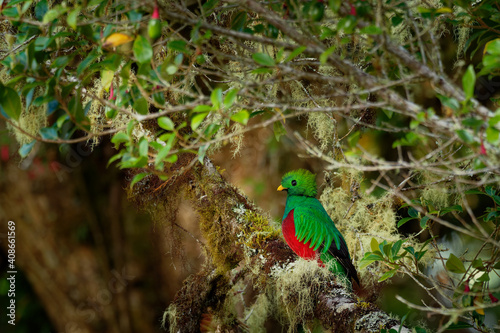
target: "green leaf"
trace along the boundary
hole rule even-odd
[[[140,181],[144,178],[150,174],[148,173],[144,172],[146,173],[140,173],[135,175],[130,184],[130,189],[132,189],[135,184]]]
[[[321,54],[319,59],[321,64],[325,64],[328,59],[329,56],[335,51],[336,47],[335,45],[326,50]]]
[[[398,240],[392,245],[391,252],[392,257],[394,257],[398,254],[401,247],[403,243],[403,240]]]
[[[69,13],[67,17],[67,23],[72,29],[76,30],[77,28],[77,19],[81,9],[80,8],[79,6],[78,6]]]
[[[477,279],[476,281],[481,282],[485,282],[490,281],[490,278],[488,273],[486,272],[484,273],[478,278]]]
[[[349,15],[345,17],[344,17],[339,21],[337,25],[337,29],[340,31],[344,31],[347,35],[348,34],[352,33],[356,25],[356,19],[353,15]]]
[[[202,164],[203,164],[204,158],[208,149],[210,145],[208,144],[201,146],[198,151],[198,161]]]
[[[474,326],[466,322],[460,321],[456,322],[458,323],[453,323],[450,325],[449,325],[447,330],[453,330],[462,329],[471,328]]]
[[[455,111],[458,111],[460,108],[460,104],[456,99],[452,97],[448,97],[440,94],[436,94],[436,95],[443,105]]]
[[[447,207],[440,210],[441,215],[443,215],[447,213],[455,211],[462,212],[463,212],[463,209],[461,205],[455,205],[453,206]]]
[[[146,166],[148,161],[148,159],[147,158],[143,156],[139,157],[131,156],[127,153],[123,155],[122,160],[119,165],[120,169],[131,168],[141,168]]]
[[[85,69],[93,63],[98,57],[99,56],[96,49],[93,49],[87,56],[78,66],[77,69],[77,75],[81,75]]]
[[[365,254],[364,258],[362,258],[359,264],[359,269],[361,270],[363,269],[372,263],[378,261],[382,261],[383,259],[384,258],[380,255],[370,252],[369,252]],[[376,251],[379,253],[381,252]]]
[[[259,65],[271,67],[276,65],[276,64],[273,58],[271,58],[268,54],[264,53],[254,53],[252,56],[252,57],[256,63],[260,64]]]
[[[415,256],[415,250],[414,248],[410,246],[411,247],[405,247],[404,250],[414,256]]]
[[[148,114],[148,103],[145,98],[142,97],[138,99],[133,103],[133,109],[138,113],[142,115],[144,115]]]
[[[114,71],[110,70],[102,70],[101,73],[101,86],[106,90],[104,91],[108,92],[112,83],[114,76]]]
[[[111,142],[115,144],[115,148],[116,147],[121,143],[130,141],[130,137],[125,133],[123,132],[119,132],[115,134],[111,140]]]
[[[70,60],[72,60],[73,59],[67,56],[62,56],[55,59],[50,66],[52,68],[58,68],[65,67]]]
[[[31,141],[33,142],[27,143],[25,144],[20,147],[18,151],[22,159],[23,158],[24,158],[29,155],[29,154],[32,150],[34,146],[37,141],[35,140]]]
[[[44,127],[46,128],[41,128],[40,131],[39,131],[42,138],[42,139],[47,140],[58,140],[58,138],[57,129],[53,127]]]
[[[46,12],[43,18],[42,22],[45,24],[49,23],[56,19],[63,14],[69,10],[69,8],[65,7],[64,7],[61,5],[56,5],[51,9]]]
[[[134,42],[133,47],[133,52],[135,57],[138,61],[138,62],[142,64],[151,61],[153,54],[153,50],[149,42],[146,38],[141,35],[138,35]]]
[[[211,13],[217,5],[219,2],[219,0],[208,0],[202,5],[202,9],[203,9],[205,15],[207,15]]]
[[[488,127],[486,130],[486,139],[489,143],[494,144],[498,144],[498,142],[500,138],[500,131],[497,129],[493,127]]]
[[[445,265],[447,269],[451,272],[456,273],[463,273],[467,272],[462,261],[452,253],[450,253],[450,255]]]
[[[472,267],[477,269],[480,270],[484,270],[485,268],[483,264],[483,261],[480,257],[479,259],[475,259],[472,263]]]
[[[497,38],[487,43],[486,43],[485,47],[484,52],[494,55],[500,55],[500,39]]]
[[[481,191],[474,189],[470,190],[468,190],[464,193],[467,194],[481,194],[485,195],[485,193]]]
[[[244,125],[246,125],[248,121],[250,113],[246,110],[243,110],[231,115],[231,120],[238,122]]]
[[[473,97],[476,78],[476,76],[473,65],[471,65],[473,64],[469,65],[463,77],[462,78],[462,83],[463,89],[465,93],[466,99],[470,99]]]
[[[181,40],[173,40],[169,42],[168,42],[167,46],[169,49],[184,53],[189,53],[188,49],[186,47],[187,43],[185,41]]]
[[[486,186],[485,189],[486,194],[491,197],[492,195],[493,197],[496,193],[496,189],[491,186]]]
[[[385,280],[394,276],[397,271],[397,269],[393,269],[389,271],[384,273],[378,280],[378,282],[381,282]]]
[[[43,20],[43,18],[47,12],[48,10],[47,0],[40,0],[36,5],[34,11],[36,20],[41,21]]]
[[[405,217],[407,218],[403,218],[398,222],[397,226],[398,228],[406,223],[411,220],[416,219],[413,217]]]
[[[22,110],[21,100],[18,94],[14,89],[4,86],[0,84],[0,111],[3,111],[4,114],[13,119],[18,121]]]
[[[456,132],[460,139],[464,142],[470,144],[474,142],[474,136],[471,131],[463,129],[460,129],[456,131]]]
[[[224,98],[224,103],[223,101],[224,107],[224,108],[228,109],[233,105],[237,98],[237,95],[239,90],[234,88],[230,90],[229,90],[225,97]]]
[[[196,105],[192,110],[192,112],[198,113],[199,112],[208,112],[212,110],[212,107],[208,105]]]
[[[329,5],[333,12],[334,11],[336,13],[338,12],[342,3],[342,0],[329,0]]]
[[[149,149],[149,144],[148,140],[144,137],[143,136],[140,140],[139,145],[139,155],[142,156],[147,157]]]
[[[284,61],[285,63],[290,61],[292,60],[299,55],[304,52],[307,48],[306,46],[300,46],[289,54]]]
[[[158,118],[158,123],[160,127],[169,131],[173,131],[175,129],[175,125],[171,119],[168,117],[165,116]]]
[[[196,130],[201,124],[202,123],[209,113],[207,112],[202,112],[204,113],[199,113],[194,115],[191,120],[191,128],[194,130]]]
[[[361,34],[375,35],[382,34],[382,30],[378,27],[374,25],[370,25],[365,27],[359,30]]]
[[[422,229],[426,228],[427,224],[427,221],[431,218],[428,216],[423,216],[420,221],[420,226]]]
[[[221,88],[217,88],[213,90],[210,97],[214,109],[216,110],[220,109],[222,104],[223,104],[222,90]]]
[[[175,162],[176,161],[171,162],[170,161],[178,159],[177,158],[177,157],[173,158],[170,160],[167,159],[167,156],[170,152],[175,140],[175,133],[168,133],[164,138],[166,142],[164,146],[159,150],[155,160],[155,168],[160,169],[163,164],[163,160],[171,163]]]
[[[245,27],[247,20],[247,12],[245,11],[241,11],[234,15],[234,16],[231,23],[231,30],[239,31],[243,31]]]
[[[168,75],[172,75],[176,73],[178,70],[178,66],[177,66],[173,64],[170,64],[166,66],[166,72]]]
[[[283,124],[279,121],[277,121],[273,123],[273,130],[275,138],[279,143],[280,138],[287,133],[285,128]]]

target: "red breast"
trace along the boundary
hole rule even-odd
[[[294,210],[291,210],[287,216],[283,221],[282,226],[282,230],[285,240],[289,246],[296,254],[305,259],[317,259],[322,264],[321,260],[318,257],[318,253],[311,248],[310,249],[311,242],[304,243],[299,241],[296,236],[294,220]]]

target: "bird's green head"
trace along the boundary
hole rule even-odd
[[[302,169],[298,169],[287,173],[283,176],[281,184],[278,188],[278,191],[286,190],[288,193],[288,195],[299,195],[311,197],[315,197],[317,193],[317,187],[315,178],[315,174],[314,174],[307,170]]]

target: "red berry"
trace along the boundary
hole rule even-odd
[[[487,155],[483,140],[481,137],[480,148],[480,155],[485,155],[485,156]]]
[[[158,19],[160,18],[159,13],[159,9],[156,5],[155,7],[152,15],[152,19]]]
[[[351,4],[350,7],[351,7],[350,14],[351,15],[356,16],[356,10],[355,6]]]

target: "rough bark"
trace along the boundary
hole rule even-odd
[[[135,227],[135,236],[125,230],[127,220],[134,223],[134,214],[121,204],[126,199],[120,183],[120,177],[114,172],[109,172],[105,180],[99,176],[105,169],[105,163],[99,164],[99,152],[87,161],[87,174],[79,167],[71,168],[56,162],[48,164],[36,159],[28,170],[20,169],[16,160],[0,163],[0,220],[0,250],[7,253],[7,221],[15,221],[16,256],[15,269],[26,276],[57,332],[150,332],[159,331],[158,320],[161,314],[152,312],[150,302],[141,286],[153,278],[157,272],[146,267],[155,258],[153,252],[140,263],[129,251],[148,236],[150,225],[141,231]],[[17,303],[22,292],[17,290]]]

